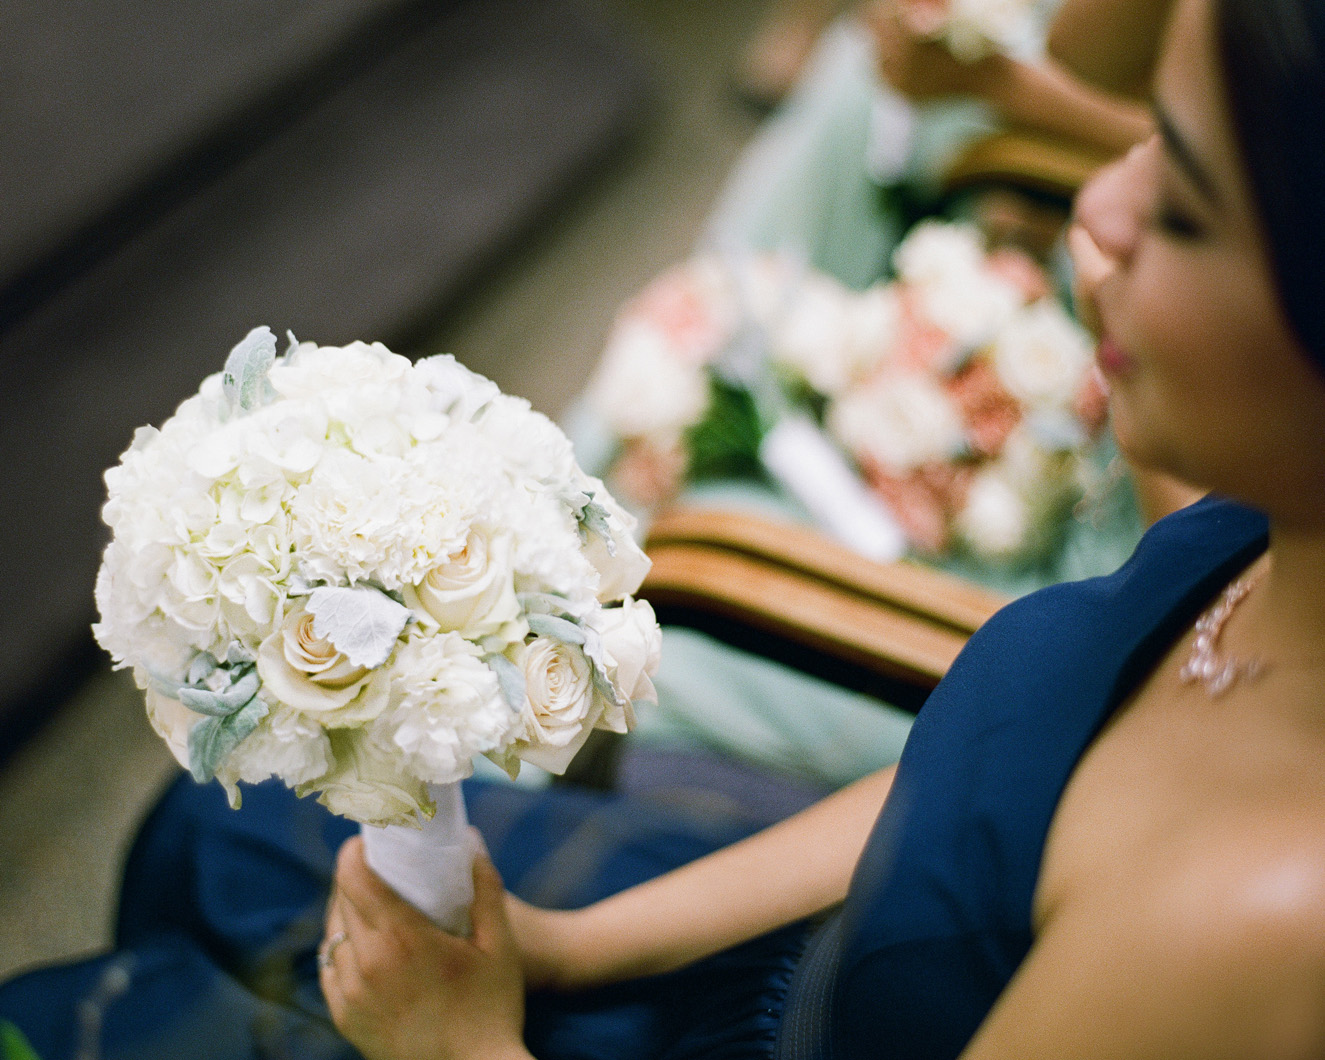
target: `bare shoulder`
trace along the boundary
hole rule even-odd
[[[1027,958],[964,1055],[964,1060],[1051,1060],[1162,1057],[1196,1060],[1303,1060],[1325,1056],[1325,830],[1290,841],[1274,834],[1244,842],[1214,843],[1091,896],[1091,900],[1067,903],[1044,928]]]

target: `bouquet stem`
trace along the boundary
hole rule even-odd
[[[472,876],[473,850],[460,783],[429,785],[429,793],[438,808],[430,820],[420,820],[421,827],[362,825],[366,863],[398,893],[442,928],[454,935],[467,936],[470,930],[470,908],[474,896]]]

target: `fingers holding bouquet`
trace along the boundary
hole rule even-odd
[[[361,838],[346,842],[338,858],[334,888],[328,911],[325,939],[319,953],[319,979],[336,1027],[370,1060],[418,1060],[455,1057],[474,1057],[502,1060],[528,1057],[521,1040],[524,1014],[524,983],[519,952],[505,911],[506,896],[498,873],[482,850],[474,859],[475,900],[471,909],[472,933],[464,939],[443,931],[403,899],[367,866]]]

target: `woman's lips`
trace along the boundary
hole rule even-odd
[[[1109,337],[1105,336],[1099,343],[1096,353],[1096,359],[1101,371],[1109,378],[1119,378],[1128,374],[1133,370],[1135,363],[1132,358],[1112,341]]]

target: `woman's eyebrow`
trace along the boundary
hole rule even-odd
[[[1191,147],[1179,132],[1176,125],[1158,99],[1152,99],[1151,107],[1156,126],[1166,149],[1170,156],[1198,190],[1214,205],[1220,204],[1220,196],[1212,178]]]

